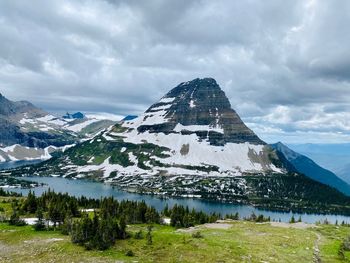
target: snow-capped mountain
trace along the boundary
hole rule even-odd
[[[47,159],[51,157],[51,153],[64,150],[85,138],[89,137],[115,123],[107,120],[100,120],[92,118],[67,119],[54,116],[36,107],[32,104],[26,101],[14,102],[9,100],[0,94],[0,162],[9,161],[40,159]]]
[[[46,114],[45,116],[38,118],[28,118],[26,113],[23,117],[19,122],[21,125],[21,129],[26,130],[35,130],[45,132],[62,132],[60,133],[67,132],[73,132],[79,134],[72,134],[73,136],[77,136],[87,134],[92,135],[97,131],[93,129],[91,130],[87,129],[91,124],[101,122],[100,119],[84,117],[85,118],[64,118],[54,116],[50,114]],[[110,126],[114,122],[109,122]]]
[[[94,137],[68,149],[63,153],[39,165],[24,167],[9,171],[11,175],[17,176],[21,175],[60,176],[71,178],[88,178],[110,183],[126,190],[170,196],[193,197],[233,202],[247,203],[262,207],[288,211],[292,210],[315,212],[322,211],[326,212],[345,211],[350,203],[350,199],[335,189],[312,179],[298,172],[285,156],[261,140],[245,125],[237,114],[231,107],[229,101],[214,79],[206,78],[182,83],[173,89],[138,117],[125,120],[101,132]]]
[[[313,180],[299,173],[283,154],[275,150],[260,139],[245,125],[237,114],[231,107],[229,101],[214,79],[206,78],[182,83],[169,92],[143,114],[136,118],[127,119],[101,132],[93,138],[68,149],[63,153],[39,165],[24,167],[10,171],[12,175],[64,176],[70,178],[89,178],[111,183],[126,190],[163,195],[191,197],[198,197],[217,200],[248,203],[267,208],[285,209],[317,209],[322,207],[323,211],[331,212],[340,209],[339,205],[350,204],[350,200],[337,190]]]
[[[282,174],[286,172],[273,149],[261,140],[245,125],[237,114],[231,107],[227,98],[214,79],[205,78],[183,83],[173,89],[140,116],[134,119],[121,122],[88,141],[67,152],[67,156],[62,157],[67,166],[61,168],[64,174],[75,174],[80,177],[93,173],[101,174],[101,177],[107,180],[113,180],[117,177],[124,176],[132,177],[141,175],[154,176],[162,175],[175,176],[190,175],[213,176],[240,176],[244,174],[269,173],[270,172]]]
[[[163,166],[170,166],[169,174],[196,174],[201,173],[196,169],[212,167],[218,175],[240,175],[244,172],[257,172],[270,171],[281,172],[280,168],[276,167],[267,155],[272,153],[271,149],[252,132],[241,120],[237,114],[231,107],[229,101],[214,79],[206,78],[183,83],[173,89],[156,103],[151,106],[146,112],[137,118],[130,121],[126,121],[121,124],[121,129],[126,129],[121,132],[110,131],[105,134],[106,140],[118,140],[121,136],[125,142],[139,145],[145,142],[169,149],[167,158],[152,158],[161,163],[160,167],[151,164],[147,165],[157,174],[164,171]]]

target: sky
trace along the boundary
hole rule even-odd
[[[12,1],[1,0],[0,8],[0,92],[11,100],[28,100],[49,112],[80,111],[100,114],[113,114],[118,116],[141,113],[179,83],[199,77],[214,77],[225,92],[232,106],[251,129],[267,142],[282,141],[288,143],[342,143],[350,141],[350,0],[301,0],[270,1],[252,0],[239,1],[223,0],[149,0],[145,1],[129,0],[50,0]]]

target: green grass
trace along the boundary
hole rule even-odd
[[[349,262],[348,252],[346,252],[346,259],[342,260],[338,255],[338,250],[342,239],[350,234],[350,228],[327,225],[323,225],[316,228],[300,229],[276,227],[272,226],[268,223],[263,224],[241,221],[231,222],[232,227],[228,229],[210,229],[203,226],[199,228],[203,238],[193,238],[191,232],[180,232],[169,226],[155,225],[153,229],[153,245],[147,245],[146,239],[136,239],[132,237],[126,240],[118,240],[114,247],[105,251],[87,251],[82,247],[72,244],[69,237],[63,235],[56,231],[35,232],[30,226],[20,227],[9,226],[4,223],[0,223],[0,262],[141,262],[313,262],[314,247],[318,234],[321,238],[318,245],[320,249],[320,256],[323,262]],[[127,227],[132,236],[141,229],[145,237],[146,231],[146,225],[133,225]],[[129,257],[125,255],[128,250],[132,250],[135,256]]]
[[[37,232],[30,226],[18,227],[10,226],[6,223],[0,223],[0,262],[144,262],[258,262],[313,262],[315,244],[320,249],[319,256],[323,262],[350,262],[350,253],[345,251],[345,259],[341,259],[338,254],[339,247],[343,239],[350,235],[350,227],[329,225],[319,225],[314,228],[298,229],[273,226],[269,223],[256,223],[244,221],[232,221],[229,229],[208,228],[200,225],[196,230],[179,231],[173,227],[161,225],[155,225],[152,232],[153,240],[152,245],[147,245],[145,237],[147,230],[147,225],[128,225],[127,230],[131,237],[126,240],[118,240],[115,246],[105,251],[88,251],[81,247],[71,243],[69,236],[62,235],[59,231],[47,231]],[[12,210],[11,203],[12,197],[0,197],[0,205],[8,216]],[[135,239],[133,235],[142,229],[144,239]],[[192,238],[192,232],[200,231],[202,238]],[[126,251],[133,251],[134,257],[126,256]],[[24,198],[17,198],[21,202]]]
[[[0,211],[0,215],[4,215],[8,217],[12,212],[12,201],[13,203],[16,199],[20,204],[26,198],[24,197],[0,197],[0,208],[4,211]]]
[[[350,229],[347,227],[339,227],[330,225],[326,225],[321,227],[317,229],[317,234],[318,232],[321,236],[321,240],[320,251],[321,257],[323,260],[323,262],[340,262],[338,256],[334,256],[338,254],[338,250],[343,239],[350,235]],[[344,262],[350,262],[350,253],[346,251],[345,256],[345,260],[342,261]]]

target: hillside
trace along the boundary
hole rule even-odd
[[[337,189],[345,194],[349,196],[350,194],[350,185],[341,179],[335,174],[330,171],[323,168],[317,164],[309,158],[290,149],[283,144],[279,142],[270,146],[283,154],[286,159],[295,167],[298,172],[304,174],[310,178],[319,182],[333,187]]]
[[[290,148],[310,158],[323,167],[339,176],[343,180],[350,184],[350,143],[340,143],[338,144],[293,144],[289,145]]]
[[[14,102],[9,100],[0,94],[0,162],[21,160],[44,159],[50,158],[52,153],[56,151],[61,151],[66,149],[68,145],[72,145],[85,138],[90,137],[115,123],[108,120],[101,120],[84,117],[67,119],[54,116],[36,107],[29,102],[25,101]]]

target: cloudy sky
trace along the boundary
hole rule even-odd
[[[149,0],[145,1],[125,0],[68,1],[64,0],[2,0],[0,6],[0,92],[12,100],[28,100],[51,112],[73,111],[102,112],[119,115],[139,114],[178,83],[198,77],[214,77],[226,93],[233,107],[247,124],[261,137],[269,142],[280,140],[286,142],[350,142],[350,1],[344,0],[263,1],[257,0],[234,1],[228,0]]]

